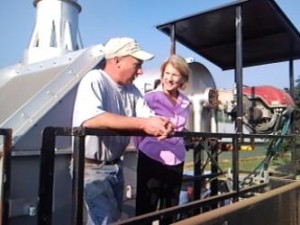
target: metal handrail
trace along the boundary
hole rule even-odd
[[[0,135],[2,135],[4,140],[3,143],[3,151],[1,156],[2,158],[2,179],[1,200],[1,225],[3,225],[8,224],[9,214],[9,208],[10,190],[10,186],[11,166],[11,161],[12,141],[12,129],[0,129]]]
[[[43,132],[43,138],[41,151],[39,188],[38,211],[38,225],[51,225],[52,223],[53,186],[54,172],[55,144],[56,136],[72,136],[74,141],[73,144],[73,157],[72,202],[72,225],[82,225],[83,219],[83,190],[84,168],[85,137],[88,135],[103,136],[147,136],[144,132],[107,130],[93,128],[77,127],[72,128],[54,127],[46,127]],[[159,218],[159,216],[166,213],[171,214],[177,213],[186,210],[190,207],[198,208],[205,203],[213,204],[225,198],[230,198],[234,201],[238,201],[239,195],[245,191],[239,189],[239,171],[238,167],[239,155],[238,147],[242,139],[247,137],[266,138],[278,138],[278,136],[270,135],[245,134],[235,133],[231,134],[217,133],[189,132],[177,132],[173,135],[176,137],[198,137],[203,139],[210,138],[214,138],[218,139],[225,138],[231,138],[233,145],[233,163],[232,161],[233,169],[233,191],[224,195],[216,196],[206,199],[201,199],[186,206],[174,207],[149,214],[146,214],[149,216],[141,216],[122,221],[121,224],[134,224],[138,221],[150,220],[154,218]],[[282,137],[293,137],[293,135],[282,135]],[[253,187],[260,189],[261,185]],[[200,175],[196,173],[195,176]]]

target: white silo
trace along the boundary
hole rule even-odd
[[[29,45],[24,54],[24,63],[29,64],[45,60],[82,48],[82,43],[78,27],[78,15],[81,11],[81,7],[76,0],[35,0],[34,5],[36,8],[36,22]]]

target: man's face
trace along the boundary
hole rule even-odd
[[[143,73],[142,69],[142,65],[143,61],[137,59],[131,56],[124,56],[119,59],[120,72],[121,76],[120,79],[123,85],[124,84],[132,84],[135,78]]]

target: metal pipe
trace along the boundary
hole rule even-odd
[[[171,33],[170,31],[171,35],[170,36],[171,40],[171,44],[170,55],[176,54],[176,28],[175,24],[172,24],[170,30],[171,28]]]
[[[9,223],[9,209],[10,191],[10,187],[11,167],[11,160],[12,140],[12,129],[0,129],[0,135],[4,135],[4,147],[2,157],[2,179],[1,200],[1,208],[2,206],[1,215],[2,213],[1,220],[1,224],[4,225]]]
[[[236,125],[237,133],[242,133],[243,127],[242,121],[243,113],[243,94],[242,90],[243,86],[243,60],[242,62],[243,56],[243,45],[242,24],[242,10],[241,6],[237,6],[236,9],[236,16],[235,20],[236,30],[236,60],[235,79],[237,91],[237,118]]]
[[[38,225],[52,225],[52,214],[53,192],[54,166],[55,148],[55,129],[52,127],[46,127],[43,132],[43,138],[41,150],[40,163],[39,191],[38,212]]]
[[[72,190],[72,224],[77,225],[81,225],[83,222],[83,208],[84,200],[83,202],[84,184],[84,168],[85,146],[85,136],[81,135],[79,136],[75,136],[74,139],[74,143],[73,164],[73,169]]]

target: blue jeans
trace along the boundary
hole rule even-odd
[[[121,163],[114,165],[105,165],[87,164],[85,165],[84,190],[84,195],[88,213],[87,224],[90,225],[102,225],[111,223],[116,222],[120,219],[121,215],[122,205],[123,200],[124,178],[122,167]]]

